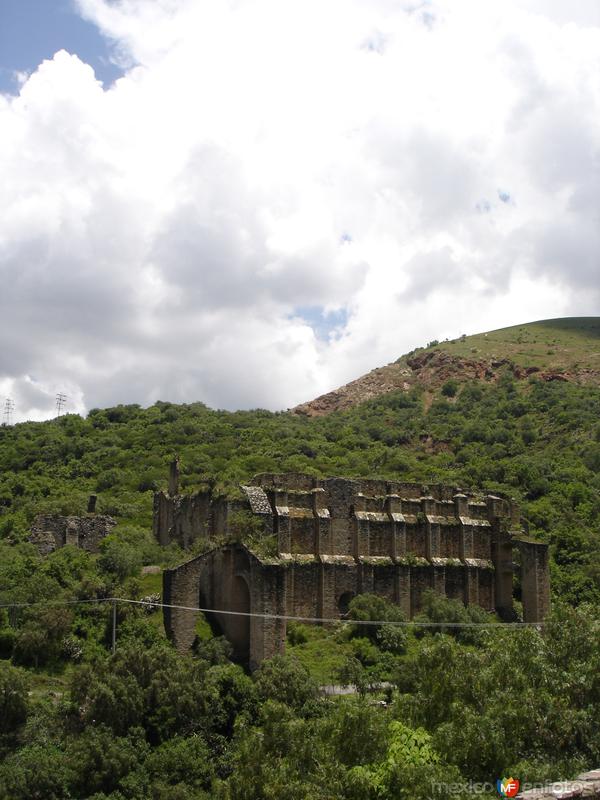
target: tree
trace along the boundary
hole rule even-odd
[[[17,635],[13,653],[13,662],[25,665],[39,666],[58,659],[62,654],[64,641],[70,631],[73,618],[72,612],[67,608],[54,606],[34,610]]]
[[[69,795],[68,787],[69,775],[63,751],[53,745],[43,745],[37,744],[22,748],[6,758],[0,767],[0,798],[14,800],[62,800]]]
[[[363,623],[370,621],[387,622],[405,622],[405,617],[400,607],[380,596],[373,594],[366,593],[355,597],[350,601],[348,615],[350,619],[359,621]],[[379,645],[381,649],[396,653],[404,652],[407,640],[406,633],[400,626],[370,625],[362,624],[351,626],[351,635],[358,637],[367,636],[373,643]]]
[[[27,703],[27,681],[24,671],[0,661],[0,733],[5,734],[14,732],[26,720],[28,708]]]
[[[263,700],[269,699],[284,703],[292,708],[300,710],[310,701],[315,699],[318,694],[318,687],[306,668],[298,659],[292,656],[277,655],[272,658],[264,661],[254,675],[259,697]]]

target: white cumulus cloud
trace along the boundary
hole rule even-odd
[[[203,401],[213,406],[285,408],[327,390],[430,340],[551,316],[598,314],[600,295],[600,22],[596,0],[566,3],[537,0],[406,0],[289,0],[77,0],[80,13],[110,39],[125,75],[105,89],[78,56],[61,51],[23,80],[17,96],[0,95],[0,315],[3,335],[0,359],[0,391],[16,400],[18,419],[52,416],[56,391],[67,392],[71,411],[122,402]]]

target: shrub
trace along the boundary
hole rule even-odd
[[[53,661],[63,656],[63,644],[70,631],[73,618],[72,613],[69,609],[60,607],[49,607],[42,610],[36,611],[17,632],[12,658],[15,663],[37,667]]]
[[[459,384],[456,380],[450,379],[443,384],[441,391],[444,396],[449,397],[454,397],[457,393]]]
[[[272,658],[263,662],[260,667],[254,674],[254,678],[259,696],[262,700],[269,699],[284,703],[292,708],[299,709],[317,696],[318,688],[305,666],[293,656],[276,655]]]
[[[0,663],[0,734],[13,733],[19,726],[25,722],[27,715],[27,684],[25,672],[6,663]]]
[[[350,601],[348,615],[349,619],[365,622],[371,621],[404,622],[405,616],[400,607],[377,595],[366,593],[355,597]],[[356,637],[366,636],[374,643],[391,652],[401,653],[406,646],[407,636],[406,631],[399,626],[368,625],[363,624],[350,626],[351,636]]]

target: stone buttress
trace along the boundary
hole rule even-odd
[[[549,608],[548,546],[527,539],[521,529],[518,508],[510,501],[496,496],[465,492],[450,486],[337,478],[318,479],[300,474],[261,474],[241,489],[241,498],[212,498],[208,492],[187,497],[160,495],[155,504],[155,534],[163,545],[174,539],[187,546],[200,536],[223,544],[164,574],[165,603],[230,611],[324,619],[338,619],[347,612],[349,602],[357,593],[375,593],[401,606],[408,619],[420,611],[423,593],[427,590],[499,613],[503,619],[513,619],[513,547],[520,550],[523,609],[525,621],[541,621]],[[213,620],[233,643],[239,658],[255,666],[264,658],[284,649],[286,621],[221,614],[213,614]],[[194,643],[195,612],[165,611],[167,633],[182,651]],[[253,520],[254,544],[252,549],[231,537],[232,521],[241,510]]]

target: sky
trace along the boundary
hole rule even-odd
[[[67,410],[78,413],[119,403],[204,402],[215,408],[288,408],[328,391],[427,342],[552,317],[600,314],[600,4],[595,0],[149,0],[0,0],[0,397],[15,401],[14,421],[54,417],[56,392],[67,394]]]

